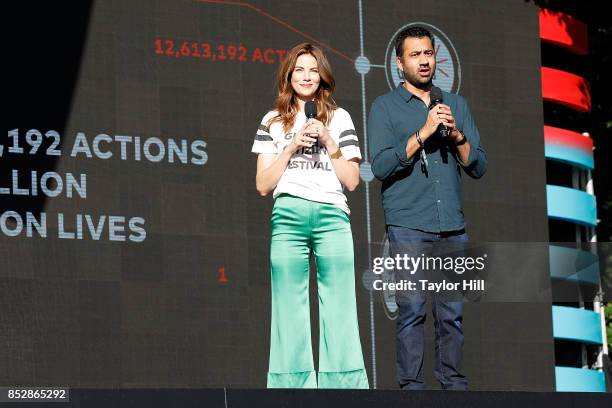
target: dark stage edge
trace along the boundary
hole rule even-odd
[[[312,407],[322,408],[361,407],[407,408],[448,407],[456,408],[463,407],[477,408],[482,407],[502,408],[509,407],[515,408],[540,407],[579,408],[612,406],[611,394],[595,393],[514,392],[474,391],[463,392],[437,391],[350,390],[276,390],[254,389],[71,389],[69,403],[55,402],[40,403],[36,402],[5,403],[0,406],[15,407],[102,407],[106,408],[137,407],[155,408],[160,407],[202,408],[283,407],[291,408]]]

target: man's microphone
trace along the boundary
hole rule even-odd
[[[317,116],[317,110],[316,103],[313,101],[309,101],[305,103],[305,114],[308,120],[309,119],[315,119]]]
[[[430,92],[430,101],[429,110],[433,109],[437,105],[443,103],[443,98],[441,89],[439,87],[433,86]],[[449,133],[447,127],[441,123],[438,128],[438,129],[442,137],[445,138],[447,137]]]

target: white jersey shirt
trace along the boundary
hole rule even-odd
[[[333,168],[329,154],[324,146],[317,142],[311,147],[298,149],[292,156],[273,193],[274,198],[281,194],[285,193],[312,201],[332,204],[350,214],[343,188]],[[296,132],[303,126],[307,119],[303,113],[298,113],[294,126],[289,132],[283,132],[282,122],[275,122],[269,125],[269,121],[277,115],[277,111],[270,111],[263,118],[258,128],[251,151],[258,154],[264,153],[279,154],[290,144]],[[332,119],[328,127],[330,135],[340,148],[344,158],[348,160],[355,158],[361,159],[359,143],[355,128],[348,112],[341,108],[337,108],[333,113]]]

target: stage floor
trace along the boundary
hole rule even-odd
[[[21,402],[0,404],[4,406],[35,407],[102,407],[106,408],[139,407],[154,408],[158,407],[195,408],[248,408],[260,407],[273,408],[277,407],[296,408],[337,408],[344,407],[361,408],[382,407],[387,408],[468,407],[472,408],[487,407],[499,408],[558,407],[567,408],[608,407],[612,406],[611,394],[593,393],[513,392],[475,391],[461,392],[437,391],[351,390],[276,390],[254,389],[141,389],[82,389],[74,388],[69,391],[70,402],[29,402],[25,405]]]

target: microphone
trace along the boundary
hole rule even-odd
[[[312,119],[317,117],[317,107],[315,102],[313,101],[309,101],[305,103],[305,114],[307,118],[308,119]]]
[[[439,87],[433,86],[430,92],[430,103],[429,108],[430,110],[437,105],[443,103],[443,98],[441,89]],[[448,130],[446,126],[440,123],[438,129],[442,137],[445,138],[448,136]]]

